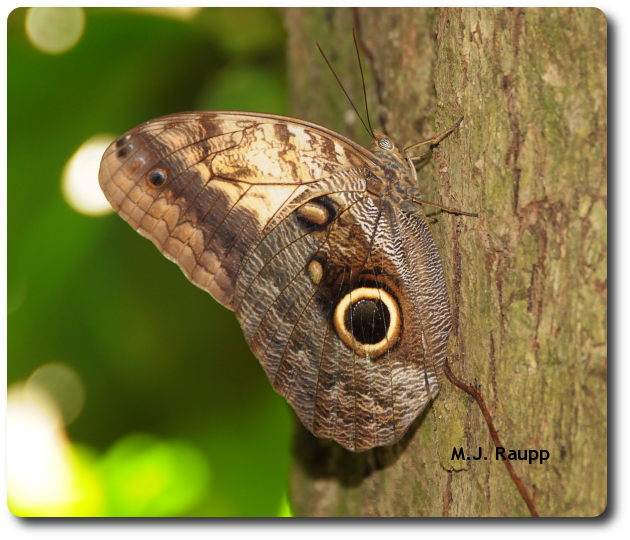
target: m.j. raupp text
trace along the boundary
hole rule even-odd
[[[495,447],[495,460],[519,460],[526,461],[530,464],[538,462],[542,465],[545,461],[549,459],[550,455],[549,451],[545,450],[535,450],[531,449],[521,450],[507,450],[502,447]],[[477,455],[466,456],[462,446],[458,449],[454,446],[451,460],[472,460],[476,461],[482,459],[487,461],[488,457],[483,456],[482,449],[483,448],[479,447]]]

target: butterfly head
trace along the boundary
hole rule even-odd
[[[371,152],[380,162],[381,166],[372,171],[382,182],[381,190],[374,190],[372,191],[387,193],[389,188],[386,186],[398,186],[397,190],[403,185],[414,188],[417,186],[417,177],[415,169],[411,160],[403,148],[390,137],[376,130],[373,131],[374,139],[371,148]]]
[[[374,139],[371,149],[373,153],[379,156],[387,156],[398,160],[406,164],[407,159],[403,148],[390,137],[381,132],[375,130],[373,131]]]

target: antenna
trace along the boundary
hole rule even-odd
[[[369,112],[367,98],[365,81],[361,62],[359,49],[355,33],[355,29],[353,27],[353,37],[357,54],[358,61],[360,69],[362,81],[364,95],[364,99],[366,111],[367,119],[371,135],[373,132],[370,121]]]
[[[364,127],[369,133],[370,137],[374,139],[374,135],[366,125],[348,94],[339,79],[331,65],[318,43],[316,43],[319,50],[338,83],[348,100],[352,106]]]

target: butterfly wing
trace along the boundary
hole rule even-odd
[[[323,127],[278,116],[223,112],[200,112],[166,116],[141,125],[117,139],[105,152],[99,172],[100,185],[112,206],[139,233],[152,240],[166,257],[177,263],[194,284],[209,292],[226,307],[234,310],[234,280],[247,250],[273,216],[308,185],[322,180],[339,171],[368,166],[370,158],[367,150]]]
[[[413,203],[395,205],[371,197],[363,188],[365,180],[350,173],[338,175],[339,186],[326,185],[325,193],[304,193],[304,199],[317,204],[338,200],[329,224],[316,226],[306,223],[295,210],[266,233],[250,255],[239,282],[237,293],[239,304],[236,312],[250,346],[263,365],[274,387],[292,406],[305,426],[317,436],[331,438],[353,451],[363,451],[378,446],[391,445],[400,439],[427,404],[439,391],[447,343],[451,328],[451,316],[439,256],[422,210]],[[336,317],[344,298],[354,296],[358,301],[365,290],[377,290],[376,294],[389,297],[395,306],[387,321],[382,317],[344,320],[347,327],[354,326],[351,343],[341,339]],[[400,327],[383,350],[368,354],[361,350],[361,340],[376,342],[393,326],[395,317],[399,317]],[[298,207],[303,202],[299,199],[293,202]],[[370,340],[370,332],[378,337]]]
[[[169,116],[144,124],[115,141],[104,155],[98,179],[112,206],[139,232],[149,239],[194,282],[236,313],[250,347],[261,362],[274,388],[288,400],[305,426],[317,436],[333,438],[349,450],[360,451],[397,442],[438,389],[451,321],[439,257],[421,209],[409,202],[396,205],[367,191],[375,156],[346,138],[316,125],[282,117],[244,113],[206,112]]]

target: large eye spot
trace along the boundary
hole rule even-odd
[[[392,349],[400,337],[402,323],[400,309],[394,297],[383,289],[361,287],[350,292],[337,305],[334,315],[334,325],[339,336],[347,346],[354,349],[358,354],[368,356],[373,359]]]

